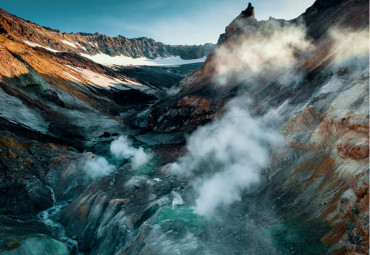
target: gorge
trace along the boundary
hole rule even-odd
[[[369,2],[365,0],[318,0],[302,14],[294,20],[274,19],[256,20],[257,11],[250,3],[226,28],[216,45],[171,46],[146,38],[129,39],[122,36],[112,37],[100,34],[64,33],[29,22],[1,10],[0,19],[0,254],[221,254],[368,254],[369,243]]]

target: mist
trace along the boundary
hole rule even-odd
[[[94,156],[85,161],[83,164],[82,168],[85,173],[91,178],[94,179],[105,176],[116,170],[116,167],[108,162],[106,158],[99,156],[96,157]]]
[[[249,24],[245,25],[240,21],[238,25],[245,31],[244,35],[225,43],[219,47],[215,49],[214,62],[216,66],[214,80],[218,85],[227,85],[231,79],[241,82],[250,83],[259,83],[261,78],[266,79],[266,76],[283,84],[292,82],[290,80],[300,80],[300,74],[297,69],[297,56],[308,53],[313,47],[311,43],[306,37],[306,30],[304,25],[284,24],[275,20],[271,20],[256,27]]]
[[[118,160],[119,164],[124,160],[129,160],[133,168],[139,167],[149,162],[152,157],[151,153],[146,153],[142,147],[137,148],[133,147],[132,142],[125,136],[121,136],[116,139],[110,144],[110,154],[114,156]],[[108,161],[106,157],[93,155],[82,163],[82,170],[92,179],[94,179],[108,175],[117,169],[117,167]]]
[[[133,168],[136,168],[141,166],[144,165],[149,162],[152,157],[151,153],[146,153],[142,147],[136,148],[132,146],[132,142],[125,136],[120,136],[120,137],[113,141],[110,146],[110,153],[118,159],[129,159],[132,164]]]
[[[196,177],[193,183],[194,189],[198,196],[195,203],[195,212],[204,216],[212,216],[216,209],[222,206],[228,206],[234,202],[240,201],[242,192],[259,183],[261,171],[269,164],[269,148],[278,145],[282,140],[280,135],[275,131],[265,127],[260,119],[252,117],[247,110],[248,104],[240,98],[227,105],[229,109],[222,118],[200,128],[192,134],[187,143],[187,155],[180,159],[179,162],[172,165],[172,173],[180,175],[201,175],[200,177]]]
[[[250,111],[253,100],[245,93],[239,95],[225,106],[226,110],[222,117],[216,119],[211,123],[197,129],[187,140],[187,154],[171,165],[172,174],[193,178],[193,186],[196,196],[194,210],[197,214],[209,218],[216,216],[221,208],[226,208],[241,200],[244,193],[253,191],[261,182],[262,172],[269,166],[272,155],[276,149],[285,144],[283,137],[278,130],[273,129],[271,123],[276,116],[254,116]],[[277,82],[281,85],[287,85],[294,81],[299,82],[302,78],[299,68],[302,64],[298,61],[298,57],[308,53],[313,49],[311,42],[306,37],[306,31],[304,25],[282,24],[272,19],[256,29],[247,27],[248,31],[236,41],[227,42],[215,49],[214,60],[216,67],[216,74],[213,79],[217,86],[229,86],[236,83],[242,83],[245,87],[264,84],[260,81],[270,82]]]
[[[354,30],[348,29],[332,28],[329,33],[334,42],[330,53],[335,56],[335,60],[338,62],[342,62],[349,59],[363,57],[368,57],[369,53],[369,32],[368,28],[361,30],[356,31]],[[353,45],[355,41],[355,46]]]

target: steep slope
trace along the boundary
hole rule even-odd
[[[0,210],[5,218],[0,224],[0,249],[15,254],[36,238],[52,237],[65,243],[56,243],[63,254],[83,252],[94,254],[368,254],[369,183],[369,41],[368,0],[318,0],[303,15],[291,21],[280,20],[256,21],[251,3],[228,27],[202,68],[164,92],[168,84],[161,85],[176,76],[165,76],[161,67],[131,68],[107,68],[77,54],[84,52],[60,40],[86,45],[78,35],[61,34],[21,20],[14,30],[29,26],[31,46],[24,42],[23,32],[16,35],[3,28],[0,37],[0,83],[1,87],[0,172],[1,188],[0,199],[6,206]],[[40,210],[39,218],[50,224],[51,234],[38,224],[32,231],[19,232],[20,226],[33,225]],[[139,158],[150,159],[144,165],[136,166],[131,151],[138,152]],[[112,155],[112,144],[117,142],[120,155],[130,154],[119,160]],[[102,178],[91,177],[85,171],[100,171],[109,170]],[[132,143],[118,143],[123,138],[115,139],[119,134],[131,135]],[[185,69],[164,69],[183,76],[191,71]],[[79,152],[76,147],[81,150],[93,150],[101,156]],[[47,238],[38,245],[41,249],[51,242]],[[159,75],[162,81],[151,83],[150,79]],[[125,129],[127,123],[139,130]],[[16,214],[17,223],[7,219]],[[32,30],[42,33],[32,38]],[[34,47],[33,42],[50,48]],[[110,164],[116,164],[113,172]]]
[[[226,103],[236,96],[252,101],[250,108],[255,116],[260,116],[284,134],[285,140],[289,146],[273,157],[273,162],[266,172],[271,179],[267,193],[271,192],[272,201],[286,220],[298,217],[324,220],[331,228],[321,240],[329,247],[329,252],[335,254],[366,254],[368,250],[368,216],[369,112],[368,108],[369,90],[369,42],[368,1],[322,1],[318,1],[298,18],[290,21],[271,19],[267,21],[257,21],[254,17],[254,10],[251,5],[226,28],[214,50],[200,70],[184,79],[181,85],[170,89],[169,97],[138,116],[131,125],[156,132],[190,131],[222,115],[231,106]],[[281,42],[285,40],[289,43],[285,47]]]
[[[165,88],[175,84],[187,74],[198,68],[198,64],[193,64],[184,74],[174,71],[180,67],[171,67],[147,72],[151,67],[136,67],[135,72],[130,71],[133,67],[126,68],[121,66],[113,69],[101,65],[89,59],[98,55],[112,57],[120,55],[119,59],[142,60],[142,57],[152,58],[178,55],[187,59],[204,57],[211,48],[211,44],[203,47],[191,46],[170,46],[155,42],[151,39],[143,38],[129,40],[123,37],[112,38],[104,35],[70,34],[63,33],[34,24],[0,10],[0,73],[2,105],[2,118],[27,126],[40,132],[62,138],[66,140],[72,139],[85,140],[96,136],[97,132],[115,132],[123,126],[120,119],[113,117],[128,109],[144,107],[148,103],[152,102],[162,95]],[[96,124],[88,121],[101,117],[102,112],[107,125]],[[157,64],[154,62],[143,61],[147,64]],[[17,115],[12,107],[18,108]],[[84,121],[80,120],[85,115]],[[190,60],[180,60],[185,62]],[[125,60],[122,65],[126,64]]]
[[[157,42],[149,38],[144,37],[133,39],[129,39],[122,36],[112,37],[97,33],[93,34],[81,33],[73,34],[63,33],[59,31],[48,28],[42,27],[12,15],[0,9],[0,31],[23,41],[32,46],[43,47],[53,52],[65,52],[85,54],[89,56],[93,56],[97,54],[105,54],[109,56],[123,56],[135,58],[145,57],[151,59],[178,56],[185,60],[194,59],[199,59],[209,54],[212,49],[213,45],[211,44],[187,46],[179,45],[172,46]]]
[[[0,10],[0,163],[0,175],[1,187],[0,198],[2,205],[0,214],[31,217],[53,205],[53,196],[68,199],[80,193],[91,180],[81,172],[80,162],[92,157],[87,156],[80,151],[90,150],[96,143],[108,141],[126,130],[125,116],[144,108],[162,96],[166,86],[175,84],[184,77],[198,68],[199,64],[182,67],[157,68],[156,71],[150,71],[152,67],[131,67],[127,70],[123,67],[112,69],[101,65],[79,55],[80,51],[67,43],[63,44],[60,40],[72,40],[72,38],[86,38],[81,35],[67,35],[47,29],[4,12]],[[139,43],[138,50],[151,52],[148,45]],[[53,49],[55,40],[59,40],[59,46]],[[62,184],[64,176],[68,187]],[[4,243],[0,243],[0,251]]]
[[[102,89],[111,94],[129,92],[133,88],[148,90],[149,88],[122,75],[118,75],[110,70],[85,59],[77,55],[54,54],[40,48],[35,49],[8,38],[0,34],[1,56],[1,66],[2,110],[2,117],[27,125],[33,122],[32,118],[39,119],[43,126],[33,128],[44,133],[50,133],[59,136],[66,135],[71,132],[77,134],[79,130],[73,130],[71,122],[76,118],[70,110],[74,109],[76,113],[86,111],[99,116],[101,112],[108,114],[118,114],[120,106],[107,96],[101,93]],[[21,114],[14,114],[14,109],[8,105],[20,108],[27,108],[27,113]],[[65,125],[71,124],[70,131]],[[60,134],[61,126],[64,131]]]

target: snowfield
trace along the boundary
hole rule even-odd
[[[185,60],[180,58],[179,56],[173,56],[165,58],[161,58],[151,59],[143,57],[141,58],[134,58],[121,55],[122,56],[110,56],[106,54],[102,53],[91,56],[91,55],[81,53],[81,55],[92,60],[97,63],[107,66],[119,65],[120,66],[131,66],[129,65],[138,66],[177,66],[187,64],[204,62],[206,60],[206,56],[202,58],[198,59]]]

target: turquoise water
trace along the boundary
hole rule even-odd
[[[320,221],[305,221],[301,218],[294,218],[282,222],[265,229],[265,230],[260,229],[272,242],[273,249],[266,249],[274,254],[289,254],[312,255],[327,254],[327,248],[321,241],[321,239],[325,233],[329,230],[328,226]],[[206,234],[207,231],[219,229],[216,227],[217,223],[208,221],[194,213],[191,207],[186,206],[174,207],[164,207],[159,210],[153,223],[156,224],[163,224],[166,222],[181,222],[182,226],[193,233],[201,233]],[[228,237],[225,235],[229,232],[224,232],[219,241],[223,243]],[[197,240],[205,245],[204,240]],[[250,233],[251,235],[255,235],[257,233]],[[241,248],[248,250],[248,247]],[[209,244],[213,248],[213,244]],[[199,237],[202,235],[196,235]]]
[[[194,228],[198,228],[203,226],[204,225],[204,221],[201,217],[194,213],[192,209],[190,207],[184,206],[180,206],[182,207],[174,207],[176,208],[168,207],[162,207],[158,213],[155,220],[155,223],[160,223],[168,220],[172,220],[181,221],[185,223],[187,227]]]
[[[279,250],[284,251],[288,254],[300,254],[305,255],[322,254],[326,254],[327,248],[320,240],[329,229],[326,225],[321,222],[317,221],[305,221],[301,219],[292,219],[287,222],[282,223],[276,225],[269,229],[268,233],[273,241],[275,247]]]
[[[134,168],[135,173],[142,175],[147,175],[154,172],[155,171],[155,167],[149,164],[145,165],[139,167],[135,169]]]
[[[2,254],[7,255],[21,255],[38,254],[42,254],[65,255],[69,255],[70,252],[65,244],[59,241],[49,238],[45,236],[37,236],[33,237],[30,237],[17,242],[19,246],[12,249],[1,252]]]
[[[155,155],[148,163],[144,165],[133,169],[133,170],[136,174],[143,175],[148,175],[155,172],[158,168],[159,165],[160,167],[161,162],[161,158]]]

